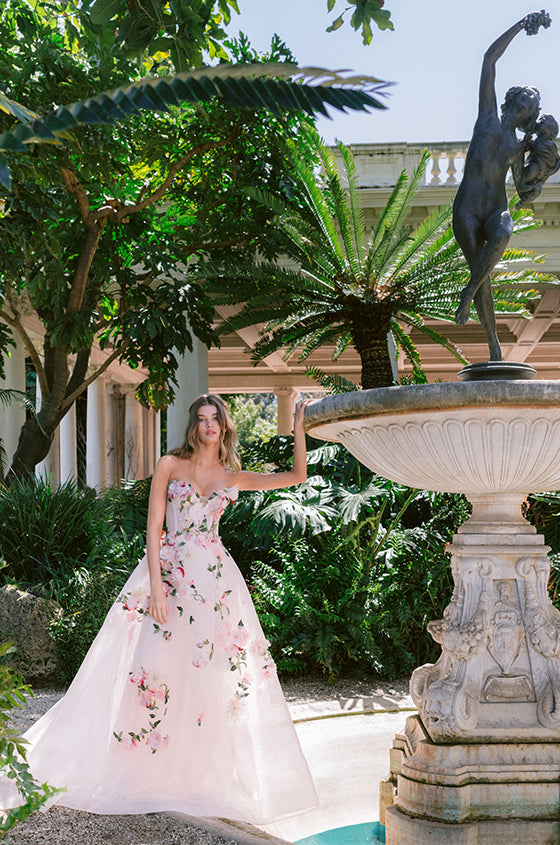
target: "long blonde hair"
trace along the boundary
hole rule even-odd
[[[169,454],[185,459],[191,459],[196,460],[200,445],[198,427],[199,423],[198,412],[201,406],[210,405],[216,408],[218,421],[221,435],[218,460],[221,465],[230,467],[235,472],[240,471],[241,465],[237,450],[237,434],[229,413],[227,405],[217,394],[202,394],[192,403],[189,409],[189,417],[182,446],[170,451]]]

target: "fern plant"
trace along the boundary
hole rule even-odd
[[[302,540],[275,546],[274,552],[278,569],[261,561],[254,566],[253,582],[255,601],[265,632],[270,638],[280,671],[293,672],[320,668],[333,681],[340,672],[352,666],[375,672],[382,668],[371,633],[368,617],[371,602],[367,579],[362,579],[362,566],[358,558],[340,543],[340,538],[331,534],[324,547],[310,555],[308,543]]]

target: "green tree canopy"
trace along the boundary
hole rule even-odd
[[[21,337],[36,370],[42,396],[41,411],[26,422],[12,468],[26,473],[46,455],[56,427],[73,402],[116,359],[147,368],[149,376],[139,390],[140,400],[158,407],[172,399],[176,354],[192,346],[192,331],[208,345],[216,340],[212,330],[212,307],[198,286],[184,280],[187,256],[213,249],[248,249],[262,227],[263,209],[239,199],[251,186],[277,190],[288,160],[285,148],[301,117],[284,116],[292,112],[312,114],[326,103],[361,108],[369,95],[333,76],[334,85],[319,88],[291,81],[298,70],[277,41],[270,55],[275,79],[263,78],[271,70],[253,62],[246,70],[231,65],[148,79],[147,70],[166,72],[174,60],[171,47],[149,40],[127,45],[104,41],[98,3],[7,1],[0,11],[0,58],[3,82],[0,92],[0,141],[14,178],[0,195],[0,341],[7,346],[7,325]],[[26,316],[34,311],[45,331],[41,349],[26,328]],[[105,362],[92,373],[88,370],[94,343],[107,350]],[[189,32],[186,38],[203,46],[206,30]],[[229,213],[223,213],[228,194],[233,198]],[[109,93],[90,97],[101,89]]]

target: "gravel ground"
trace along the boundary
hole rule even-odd
[[[4,841],[12,845],[49,845],[54,842],[63,845],[104,845],[109,842],[118,845],[230,845],[234,841],[162,813],[142,815],[109,816],[95,815],[60,807],[54,807],[45,813],[35,813],[28,821],[17,826]],[[401,695],[408,691],[408,680],[386,683],[353,679],[340,679],[334,686],[319,678],[300,678],[281,682],[288,704],[296,704],[337,699],[365,698],[382,694]],[[27,706],[14,712],[13,723],[22,733],[51,707],[63,694],[60,690],[43,689],[35,691],[35,697],[30,699]],[[238,841],[247,841],[243,837]]]

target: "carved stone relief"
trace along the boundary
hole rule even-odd
[[[492,609],[488,637],[488,652],[501,669],[501,673],[487,675],[483,688],[483,700],[490,702],[512,701],[535,701],[535,695],[531,678],[525,673],[519,674],[514,672],[514,667],[525,644],[525,638],[516,580],[512,579],[502,579],[494,582],[494,593],[496,597]]]

